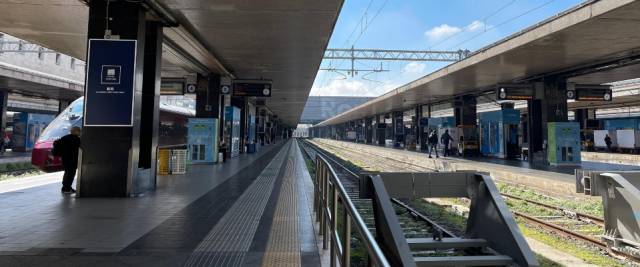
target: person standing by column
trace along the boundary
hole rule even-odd
[[[62,164],[64,168],[64,172],[61,193],[70,194],[77,192],[72,187],[77,168],[79,150],[81,143],[80,135],[82,130],[78,127],[74,127],[70,130],[70,134],[64,136],[54,142],[52,154],[56,156],[60,156],[62,160]]]

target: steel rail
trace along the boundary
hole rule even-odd
[[[416,215],[416,217],[432,227],[440,230],[447,235],[453,237],[457,237],[454,233],[448,230],[419,212],[400,200],[391,197],[391,201],[396,204],[397,204],[411,213]],[[310,147],[314,147],[315,152],[323,156],[331,161],[339,167],[346,171],[355,178],[359,178],[359,176],[353,172],[348,168],[336,160],[332,157],[327,155],[323,152],[322,152],[320,148],[315,148],[316,146],[315,144],[311,144],[304,140],[305,146]],[[423,168],[424,169],[431,170],[428,168]]]
[[[527,199],[509,194],[505,193],[501,193],[502,196],[513,199],[524,201],[528,203],[563,212],[564,214],[568,214],[575,215],[576,219],[580,221],[597,225],[604,226],[604,219],[595,216],[574,211],[556,206],[551,205],[532,200]]]
[[[612,254],[617,256],[626,258],[633,261],[637,263],[640,262],[640,257],[635,256],[629,254],[622,251],[615,250],[611,248],[604,242],[600,240],[595,239],[586,235],[581,234],[563,227],[534,217],[520,212],[512,211],[514,215],[523,219],[528,222],[536,224],[544,228],[549,229],[559,234],[569,237],[575,238],[582,241],[595,246]]]
[[[438,170],[422,166],[408,162],[406,162],[378,154],[375,154],[376,156],[389,161],[397,162],[400,164],[404,164],[423,170],[433,171],[437,171]],[[344,149],[356,154],[366,154],[363,152],[361,152],[351,148],[347,147],[343,147],[326,143],[322,144],[325,145],[336,148],[337,149]],[[402,166],[386,163],[390,165],[397,167],[402,167]]]
[[[534,217],[517,211],[512,211],[517,217],[521,217],[527,221],[532,222],[541,226],[545,228],[553,230],[556,232],[585,241],[591,244],[604,249],[608,249],[607,245],[603,241],[595,239],[586,235],[584,235],[563,227]]]
[[[542,227],[553,231],[557,233],[568,237],[572,237],[602,249],[614,255],[626,258],[636,262],[640,262],[640,258],[621,251],[614,250],[607,246],[605,242],[583,234],[579,233],[558,225],[534,217],[517,211],[511,211],[515,216],[523,219],[528,222],[533,223]],[[568,211],[574,213],[572,211],[551,205],[542,203],[536,201],[530,200],[507,194],[502,193],[500,194],[506,197],[520,200],[552,209],[554,209],[565,212]],[[604,225],[604,220],[594,216],[582,213],[575,212],[576,216],[585,218],[592,221],[588,222],[598,225]],[[393,198],[391,200],[405,208],[410,208],[409,206]],[[429,223],[432,221],[417,212],[415,212],[419,217]],[[341,147],[329,144],[324,144],[333,147],[352,151],[354,150],[345,147]],[[447,230],[434,223],[434,226],[446,231]],[[316,150],[317,154],[321,152]],[[386,159],[387,158],[377,155],[378,156]],[[340,167],[342,165],[336,162]],[[425,169],[430,169],[425,167],[421,167]],[[412,164],[410,163],[403,163],[404,164]]]

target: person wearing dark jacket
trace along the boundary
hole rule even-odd
[[[612,147],[611,149],[612,143],[612,141],[609,135],[607,133],[604,139],[607,149],[608,152],[612,152]]]
[[[444,148],[443,151],[443,156],[446,157],[451,155],[449,145],[452,140],[453,142],[453,138],[450,136],[448,128],[441,137],[441,143],[442,143]]]
[[[74,127],[70,130],[70,134],[64,136],[54,142],[54,150],[56,150],[56,154],[60,156],[62,160],[62,164],[64,168],[64,173],[61,192],[67,194],[71,194],[77,192],[72,187],[78,163],[78,156],[81,143],[80,135],[82,130],[78,127]]]
[[[436,158],[439,158],[438,151],[437,152],[438,136],[436,130],[433,130],[430,134],[428,138],[428,145],[429,149],[428,154],[428,158],[432,158],[431,154],[433,150],[434,151],[435,151]]]

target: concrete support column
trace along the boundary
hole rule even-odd
[[[380,128],[379,129],[378,134],[379,132],[378,141],[378,145],[385,146],[386,144],[387,134],[388,130],[393,131],[393,129],[388,129],[389,127],[393,127],[393,125],[388,125],[386,122],[386,116],[388,115],[378,115],[377,118],[380,124],[384,124],[384,127]]]
[[[134,114],[132,127],[84,127],[82,138],[82,149],[78,181],[79,197],[116,197],[133,196],[152,188],[155,181],[155,170],[151,170],[155,161],[151,155],[157,135],[157,128],[147,123],[153,123],[158,110],[155,93],[159,91],[160,78],[159,71],[160,46],[162,36],[157,25],[147,25],[144,8],[140,2],[118,1],[111,1],[108,12],[110,17],[107,19],[107,0],[92,0],[89,4],[89,21],[87,39],[101,39],[105,37],[106,21],[109,21],[109,27],[112,35],[117,35],[121,39],[132,39],[137,41],[136,79],[134,85]],[[146,70],[145,65],[148,61],[152,70]],[[146,43],[148,37],[151,44]],[[150,49],[149,53],[145,53],[146,49]],[[141,138],[144,133],[149,135]]]
[[[459,128],[458,133],[463,138],[462,147],[462,156],[464,157],[468,155],[475,155],[479,154],[479,134],[477,124],[477,100],[475,96],[467,95],[464,96],[456,97],[453,104],[455,121],[456,126]]]
[[[231,98],[231,105],[236,107],[240,109],[240,153],[243,153],[246,142],[246,137],[248,136],[247,129],[248,129],[247,124],[247,104],[248,106],[247,99],[244,97],[238,97],[236,96]]]
[[[256,107],[256,111],[258,120],[256,128],[257,128],[257,132],[258,142],[261,146],[264,146],[266,142],[266,111],[261,109],[260,107]]]
[[[566,79],[555,77],[545,77],[542,82],[535,83],[535,96],[533,100],[528,101],[529,133],[529,162],[546,162],[546,154],[544,151],[544,145],[548,139],[547,132],[547,122],[564,122],[568,121],[568,110],[566,93],[567,87]]]
[[[420,151],[422,146],[423,140],[422,136],[423,132],[423,128],[420,125],[420,121],[422,117],[423,109],[423,105],[419,105],[415,107],[415,115],[413,121],[415,131],[414,132],[416,139],[416,151]]]
[[[542,99],[534,99],[528,101],[527,110],[528,127],[527,128],[528,132],[527,134],[528,140],[527,140],[529,152],[529,156],[528,158],[530,162],[534,161],[533,155],[542,151],[543,147],[543,143],[542,114]]]
[[[397,111],[392,113],[393,128],[394,138],[394,147],[404,147],[404,140],[405,132],[404,134],[403,116],[403,112],[401,111]]]
[[[568,121],[568,107],[566,94],[567,88],[567,84],[565,79],[553,77],[546,77],[543,82],[544,90],[544,95],[542,103],[542,115],[545,119],[543,122],[543,127],[546,128],[546,122],[564,122]]]
[[[0,137],[4,139],[7,121],[7,115],[6,117],[8,102],[8,92],[3,90],[1,91],[0,92]]]
[[[156,171],[159,124],[160,116],[159,111],[161,72],[161,63],[163,36],[162,31],[162,26],[156,22],[146,22],[146,28],[145,35],[143,83],[142,83],[141,106],[140,129],[139,137],[140,143],[138,167],[139,170],[144,170],[144,175],[140,175],[134,184],[134,194],[144,193],[145,191],[154,190],[156,186]]]
[[[209,74],[209,76],[204,76],[198,75],[197,78],[196,101],[196,118],[219,118],[222,113],[221,111],[220,98],[220,93],[219,89],[220,85],[220,76],[216,74]]]
[[[227,107],[231,106],[231,95],[220,95],[220,101],[221,109],[220,122],[221,120],[220,127],[221,125],[220,132],[220,140],[221,144],[222,142],[226,143],[228,149],[230,148],[230,144],[228,142],[230,139],[229,135],[231,134],[228,129],[225,116],[227,108]]]
[[[369,117],[364,119],[365,127],[365,132],[366,130],[365,137],[365,143],[367,144],[371,144],[372,142],[374,133],[373,132],[374,129],[372,124],[373,120],[371,117]]]
[[[366,143],[366,128],[364,124],[364,119],[359,119],[355,121],[356,127],[357,137],[357,141],[360,142]]]
[[[587,109],[578,109],[574,111],[574,115],[575,121],[579,123],[580,125],[580,129],[584,129],[586,126],[586,114]]]
[[[477,122],[477,101],[475,96],[467,95],[464,96],[456,97],[454,101],[454,112],[455,122],[457,126],[476,126]]]
[[[428,133],[429,135],[428,128],[428,124],[424,126],[422,126],[420,127],[421,133],[420,140],[421,138],[420,148],[421,150],[426,151],[428,148]],[[431,104],[429,104],[425,106],[426,108],[426,114],[425,118],[431,118]]]
[[[580,129],[586,129],[588,125],[588,120],[594,120],[595,118],[595,109],[590,109],[584,108],[586,109],[578,109],[574,111],[575,117],[575,121],[579,123],[580,125]]]

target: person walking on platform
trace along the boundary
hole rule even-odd
[[[437,152],[438,136],[436,130],[433,130],[430,134],[428,138],[429,149],[428,156],[430,158],[432,158],[431,154],[433,150],[434,151],[435,151],[436,158],[439,158],[438,151]]]
[[[78,163],[78,156],[81,143],[80,135],[82,130],[78,127],[74,127],[70,130],[70,134],[64,136],[54,142],[52,154],[55,156],[60,156],[62,160],[62,164],[64,168],[64,173],[61,192],[67,194],[71,194],[77,192],[71,187],[75,176]]]
[[[605,145],[606,143],[607,150],[608,152],[612,152],[611,145],[612,145],[612,141],[609,135],[607,134],[606,134],[604,139]]]
[[[451,156],[450,155],[450,149],[449,147],[450,141],[453,141],[453,138],[450,136],[448,128],[441,137],[441,142],[443,145],[443,157]]]

